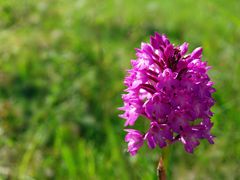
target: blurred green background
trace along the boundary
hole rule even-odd
[[[204,58],[213,68],[210,72],[211,79],[216,82],[215,87],[218,91],[213,95],[217,102],[213,109],[215,114],[213,118],[215,125],[212,131],[217,138],[214,145],[210,145],[204,140],[193,155],[186,153],[180,143],[173,145],[168,160],[168,172],[170,179],[185,180],[240,179],[240,61],[240,1],[236,0],[204,0],[200,1],[190,0],[158,0],[153,1],[143,0],[130,1],[108,0],[0,0],[0,179],[7,179],[105,179],[156,179],[156,168],[158,159],[161,153],[161,149],[149,150],[145,145],[135,157],[130,157],[126,151],[127,145],[124,141],[123,121],[118,116],[119,112],[116,108],[122,106],[121,95],[124,89],[123,80],[126,73],[126,69],[130,68],[130,60],[135,58],[134,48],[139,47],[142,41],[149,42],[149,38],[155,31],[166,34],[173,43],[180,44],[186,41],[190,43],[190,51],[201,45],[204,49]]]

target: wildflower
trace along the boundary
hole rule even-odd
[[[206,139],[213,145],[213,137],[210,133],[213,123],[209,120],[213,114],[210,109],[215,104],[211,94],[216,90],[212,87],[213,83],[206,72],[210,69],[206,62],[201,61],[202,55],[202,48],[196,48],[191,54],[186,54],[188,49],[188,43],[184,42],[181,46],[176,46],[170,42],[166,36],[155,33],[155,36],[150,38],[150,43],[142,43],[140,49],[136,49],[137,60],[131,60],[132,69],[128,70],[128,74],[123,82],[127,86],[126,90],[127,94],[123,94],[122,98],[124,102],[124,106],[119,109],[125,112],[119,116],[125,120],[125,126],[133,126],[140,115],[149,120],[150,129],[144,134],[137,130],[131,129],[125,129],[128,133],[125,139],[128,143],[128,150],[131,155],[135,155],[140,147],[143,145],[143,141],[147,141],[149,148],[154,148],[158,146],[162,148],[170,144],[178,141],[182,143],[187,152],[192,153],[196,147],[200,144],[200,139]]]
[[[132,156],[136,154],[138,150],[143,144],[143,135],[138,131],[133,129],[130,129],[126,130],[128,133],[125,138],[125,141],[128,142],[128,150]]]

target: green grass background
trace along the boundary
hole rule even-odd
[[[215,114],[213,118],[214,126],[212,131],[216,138],[214,145],[210,145],[204,140],[193,155],[186,153],[180,143],[173,145],[168,159],[168,171],[169,179],[186,180],[220,180],[224,179],[235,180],[240,179],[240,37],[240,0],[203,0],[199,1],[191,0],[138,0],[134,1],[106,0],[0,0],[0,179],[62,179],[67,180],[84,179],[156,179],[156,168],[158,159],[161,153],[161,149],[149,150],[145,145],[135,157],[130,157],[126,151],[127,145],[124,141],[123,121],[118,116],[119,112],[116,108],[122,106],[121,95],[124,89],[123,80],[126,73],[126,69],[130,68],[130,60],[135,58],[134,48],[139,47],[142,41],[149,41],[149,36],[156,32],[165,33],[173,43],[179,44],[185,41],[190,42],[190,51],[201,45],[204,49],[204,59],[213,67],[209,74],[215,83],[217,91],[214,95],[217,104],[212,109]]]

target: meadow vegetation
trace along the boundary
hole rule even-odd
[[[149,150],[145,145],[135,157],[130,157],[126,151],[127,145],[124,141],[124,121],[117,116],[120,112],[116,109],[122,105],[121,95],[124,89],[123,80],[126,73],[126,69],[130,68],[130,60],[135,58],[134,48],[139,47],[141,42],[149,40],[149,36],[157,32],[166,34],[173,43],[180,44],[186,41],[190,43],[190,50],[202,45],[204,58],[213,68],[209,72],[217,90],[214,96],[216,103],[213,109],[214,115],[213,119],[214,125],[212,132],[216,137],[214,146],[204,140],[192,155],[185,152],[181,143],[172,145],[168,161],[168,174],[171,179],[184,180],[192,179],[197,180],[227,179],[231,180],[240,178],[240,55],[240,1],[208,0],[197,1],[191,0],[167,0],[155,1],[139,0],[135,1],[93,0],[21,0],[0,0],[0,175],[1,179],[113,179],[156,179],[156,168],[158,159],[161,153],[161,149]]]

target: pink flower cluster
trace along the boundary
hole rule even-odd
[[[186,54],[188,49],[188,43],[184,43],[180,46],[175,46],[169,42],[166,36],[155,33],[155,36],[150,38],[150,44],[146,43],[141,43],[141,49],[136,49],[136,53],[137,59],[131,61],[132,69],[128,70],[128,74],[123,83],[127,86],[126,92],[128,93],[121,95],[125,105],[119,109],[125,112],[119,116],[125,119],[125,126],[133,126],[138,117],[142,116],[149,120],[149,128],[145,134],[135,129],[126,129],[127,133],[125,140],[128,144],[128,150],[131,155],[135,155],[145,140],[150,148],[154,148],[158,146],[162,148],[177,141],[182,142],[187,152],[192,153],[195,147],[200,144],[199,139],[207,139],[212,145],[214,136],[209,133],[213,125],[210,119],[213,114],[209,109],[215,104],[211,94],[216,91],[212,86],[214,82],[211,82],[207,72],[210,67],[206,63],[201,60],[202,56],[202,48],[196,48],[191,54]]]

